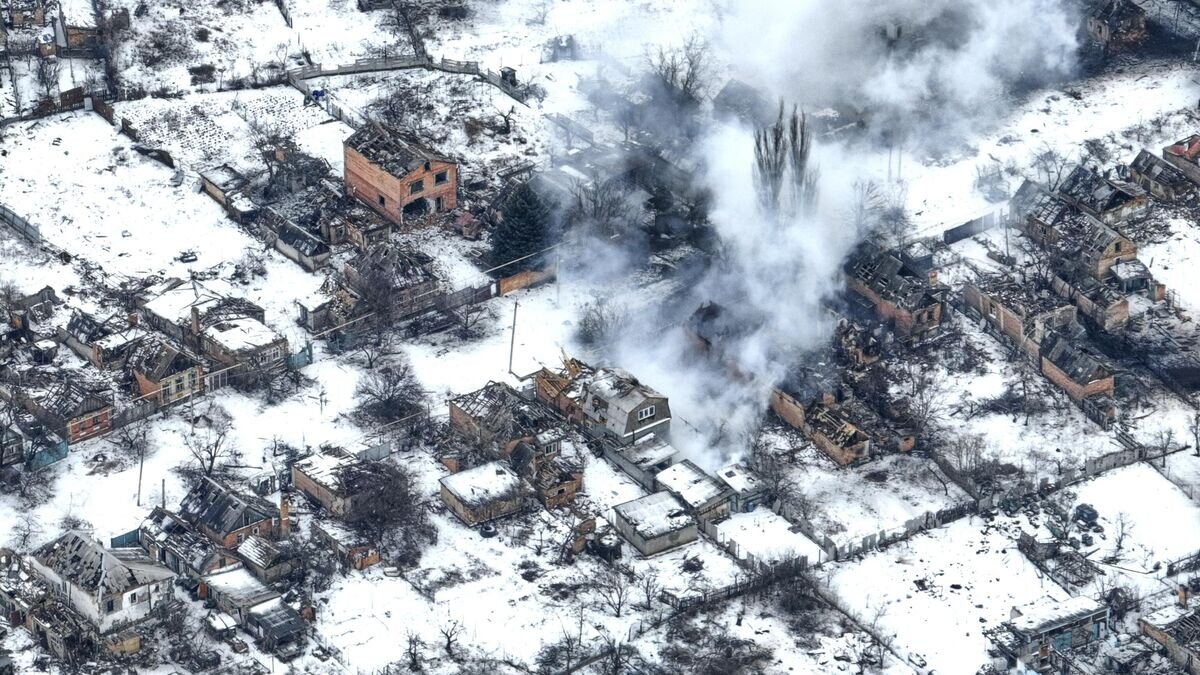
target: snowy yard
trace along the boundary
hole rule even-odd
[[[989,642],[982,631],[1009,619],[1011,608],[1043,598],[1065,599],[1069,594],[1052,582],[1044,578],[1004,534],[983,525],[978,518],[968,518],[851,562],[831,568],[828,586],[840,598],[849,613],[868,625],[874,624],[902,654],[920,654],[937,673],[973,673],[988,660]]]

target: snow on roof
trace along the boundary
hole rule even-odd
[[[496,461],[442,478],[441,485],[465,505],[477,505],[489,503],[506,497],[517,491],[521,482],[516,473],[504,462]]]
[[[251,535],[237,547],[237,553],[247,563],[263,569],[271,567],[280,558],[280,551],[273,543],[258,535]]]
[[[191,310],[194,306],[202,312],[205,308],[214,306],[222,300],[224,296],[220,293],[205,286],[196,281],[192,281],[164,290],[156,297],[144,304],[145,311],[177,324],[191,320]],[[154,289],[147,289],[151,294]]]
[[[139,328],[129,328],[129,329],[110,334],[96,341],[95,345],[106,351],[116,349],[135,342],[142,339],[147,333]]]
[[[294,609],[283,602],[280,596],[252,606],[249,613],[262,628],[268,633],[275,636],[276,640],[303,632],[306,628],[304,621]]]
[[[280,335],[258,320],[250,317],[238,317],[221,321],[211,326],[208,332],[209,339],[218,344],[230,352],[234,353],[266,346],[282,339]]]
[[[759,476],[747,468],[739,465],[729,465],[717,471],[717,478],[738,494],[749,494],[766,488]]]
[[[820,548],[805,536],[794,530],[794,526],[781,516],[769,510],[761,508],[751,512],[733,514],[715,525],[721,542],[731,541],[736,544],[736,550],[741,558],[752,557],[758,561],[770,564],[806,557],[810,563],[818,562]]]
[[[213,591],[227,599],[234,605],[240,607],[254,606],[280,596],[277,592],[267,587],[242,566],[235,569],[223,571],[208,575],[203,578],[204,583]]]
[[[661,462],[670,460],[678,455],[678,451],[666,441],[652,433],[648,433],[638,439],[634,444],[620,448],[618,452],[629,461],[635,465],[643,468],[657,465]]]
[[[639,381],[625,370],[617,368],[599,368],[588,381],[585,388],[591,394],[605,400],[613,408],[624,413],[631,412],[647,400],[653,398],[664,398],[657,391]]]
[[[59,0],[60,13],[64,24],[69,28],[95,29],[97,25],[92,0]]]
[[[1045,596],[1027,605],[1013,608],[1014,617],[1010,622],[1016,630],[1026,633],[1035,633],[1085,617],[1102,609],[1101,605],[1095,600],[1086,596],[1077,596],[1060,601]]]
[[[689,460],[684,460],[658,473],[656,479],[660,486],[672,493],[691,508],[700,508],[722,497],[725,491],[723,485]]]
[[[88,592],[103,596],[118,594],[176,576],[169,570],[160,566],[144,554],[135,551],[107,549],[84,532],[70,531],[35,552],[36,559],[64,579]]]
[[[1169,626],[1184,617],[1192,614],[1195,610],[1190,607],[1185,608],[1175,603],[1169,605],[1142,617],[1143,621],[1150,625],[1161,629]]]
[[[339,494],[342,489],[341,474],[345,467],[361,463],[361,459],[336,449],[335,451],[321,451],[313,454],[296,464],[296,468],[313,482],[335,494]]]
[[[692,518],[687,513],[682,503],[672,494],[664,491],[642,497],[638,499],[618,505],[614,509],[617,515],[626,522],[644,539],[651,539],[684,529],[693,524]]]

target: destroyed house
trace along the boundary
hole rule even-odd
[[[90,390],[84,385],[69,379],[63,379],[53,384],[48,392],[38,398],[23,396],[23,403],[27,411],[53,433],[71,445],[106,433],[111,430],[112,406],[108,399],[108,392],[101,393]]]
[[[232,550],[251,535],[274,537],[280,532],[280,512],[275,506],[253,495],[239,493],[209,476],[204,476],[181,502],[178,515],[219,546]]]
[[[1012,608],[1009,620],[984,632],[1005,656],[1013,668],[1019,663],[1037,672],[1048,672],[1051,667],[1051,653],[1065,654],[1076,648],[1101,640],[1108,635],[1108,607],[1086,596],[1079,596],[1060,601],[1046,597],[1024,606]]]
[[[251,535],[236,548],[236,556],[252,573],[262,581],[269,584],[277,581],[292,571],[295,565],[295,559],[291,556],[286,554],[274,543],[259,535]]]
[[[218,609],[233,618],[264,649],[277,652],[282,648],[293,647],[303,643],[306,625],[298,612],[284,602],[279,593],[269,588],[245,568],[235,568],[206,576],[201,585],[202,595],[211,599]]]
[[[583,469],[578,463],[567,460],[560,456],[551,456],[540,460],[534,456],[535,451],[528,444],[520,443],[516,448],[511,459],[517,471],[529,480],[537,497],[546,508],[555,508],[572,503],[583,488]]]
[[[97,368],[104,369],[121,368],[130,352],[134,350],[146,336],[146,332],[136,325],[136,316],[132,322],[129,317],[122,315],[114,315],[102,321],[84,312],[76,312],[68,323],[66,329],[60,331],[59,338],[80,357],[87,360]]]
[[[25,459],[25,440],[23,435],[13,426],[0,425],[0,468],[22,463]]]
[[[217,545],[191,527],[189,523],[177,514],[160,507],[155,507],[150,514],[141,524],[137,532],[138,544],[149,556],[177,574],[197,581],[205,575],[228,566],[237,564],[237,560],[229,550]]]
[[[363,570],[381,562],[381,556],[378,548],[365,537],[350,527],[337,521],[326,520],[313,523],[311,528],[313,537],[335,553],[338,559],[354,569]]]
[[[698,537],[696,523],[683,504],[672,493],[663,491],[648,495],[616,506],[613,510],[613,525],[619,533],[645,556],[651,556],[694,541]]]
[[[1172,202],[1180,200],[1194,192],[1196,186],[1175,166],[1148,151],[1142,149],[1127,169],[1130,180],[1158,199]]]
[[[806,409],[805,414],[804,432],[811,442],[824,452],[840,466],[844,466],[869,459],[871,451],[871,439],[867,434],[849,420],[840,409],[821,402],[815,402]]]
[[[452,399],[449,404],[449,419],[451,428],[482,447],[492,447],[499,456],[508,457],[519,443],[529,444],[540,457],[559,454],[565,433],[561,421],[550,408],[540,401],[527,399],[506,383],[490,382],[482,388]]]
[[[186,282],[171,278],[148,291],[138,300],[147,323],[192,350],[214,359],[226,366],[240,365],[269,368],[281,365],[287,354],[287,341],[264,324],[264,310],[247,299],[230,296],[194,281]]]
[[[1091,12],[1087,20],[1088,33],[1096,43],[1104,47],[1106,51],[1119,51],[1140,45],[1148,37],[1146,12],[1132,0],[1102,0]]]
[[[919,340],[939,334],[944,306],[943,289],[931,281],[935,278],[930,271],[920,272],[906,265],[897,251],[884,251],[875,245],[863,245],[847,264],[847,281],[849,288],[871,304],[878,319],[891,325],[897,334],[904,339]]]
[[[258,221],[263,226],[267,240],[283,255],[310,272],[314,272],[328,264],[332,253],[329,243],[322,237],[319,228],[312,225],[305,225],[284,215],[274,207],[269,206],[264,209]]]
[[[663,438],[656,434],[650,433],[627,445],[622,444],[610,439],[602,440],[601,446],[604,457],[645,489],[654,490],[656,476],[662,471],[669,467],[680,459],[681,453]]]
[[[624,444],[633,443],[641,436],[652,432],[660,436],[669,435],[671,414],[667,398],[639,381],[626,371],[616,368],[601,368],[580,378],[578,398],[583,416],[585,428],[595,437],[608,437]]]
[[[1110,270],[1111,279],[1102,282],[1090,276],[1074,275],[1071,282],[1056,274],[1051,278],[1051,286],[1056,293],[1076,306],[1079,314],[1089,319],[1102,329],[1110,332],[1120,330],[1129,320],[1128,290],[1121,287],[1121,274],[1124,273],[1128,288],[1149,291],[1153,282],[1144,266],[1136,259],[1129,262],[1117,262]]]
[[[963,286],[963,298],[966,306],[985,321],[988,326],[1008,338],[1031,358],[1038,358],[1042,341],[1049,331],[1069,327],[1076,322],[1076,307],[1063,300],[1059,295],[1046,288],[1037,289],[1008,277],[997,276],[983,278]]]
[[[467,526],[472,526],[519,512],[524,506],[524,489],[522,479],[503,462],[496,461],[444,477],[440,482],[440,498]]]
[[[1059,185],[1058,192],[1064,199],[1078,209],[1110,226],[1146,214],[1150,205],[1147,193],[1139,186],[1122,181],[1110,179],[1092,170],[1078,165]]]
[[[283,195],[297,193],[308,188],[320,185],[328,180],[332,175],[331,167],[326,160],[305,153],[291,140],[282,140],[272,149],[263,152],[263,158],[268,166],[268,182],[264,189],[264,193],[268,199]]]
[[[1096,355],[1073,343],[1063,334],[1056,332],[1050,332],[1042,343],[1041,356],[1041,370],[1044,375],[1077,402],[1087,398],[1113,395],[1114,379],[1113,372],[1104,366]]]
[[[389,244],[384,244],[359,253],[344,264],[343,270],[346,286],[352,293],[374,305],[385,304],[394,319],[403,319],[417,315],[436,307],[440,299],[438,278],[433,271],[432,258],[418,250]],[[386,308],[375,306],[374,311],[380,311]]]
[[[203,191],[221,205],[232,219],[240,223],[247,223],[258,215],[258,207],[248,194],[250,183],[249,179],[228,164],[223,164],[200,172],[201,184]]]
[[[196,357],[162,339],[151,338],[139,345],[130,355],[126,363],[127,370],[133,377],[137,394],[141,397],[151,399],[162,405],[168,405],[203,392],[204,370],[202,362]]]
[[[685,505],[691,515],[699,521],[711,521],[729,515],[732,493],[720,482],[689,460],[685,459],[658,473],[656,477],[656,490],[669,492]]]
[[[336,518],[351,522],[355,521],[368,514],[367,510],[376,500],[381,491],[403,479],[394,465],[385,461],[372,461],[363,459],[338,448],[326,448],[292,465],[292,485]]]
[[[1194,134],[1162,149],[1162,156],[1164,160],[1182,172],[1193,184],[1200,185],[1200,164],[1197,159],[1200,155],[1200,134]]]
[[[802,365],[797,365],[790,369],[783,381],[772,390],[769,402],[770,409],[782,420],[795,429],[804,431],[806,411],[807,407],[815,402],[821,402],[829,406],[846,398],[840,374],[835,367],[835,359],[830,350],[825,349],[807,355],[801,360]]]
[[[401,224],[408,218],[417,217],[426,213],[452,210],[457,207],[457,166],[453,161],[438,155],[420,145],[376,124],[367,124],[344,141],[344,179],[347,193],[370,207],[395,224]]]
[[[1186,604],[1186,592],[1182,593],[1184,602],[1171,605],[1140,617],[1138,623],[1141,634],[1153,640],[1162,646],[1170,660],[1188,674],[1193,675],[1200,669],[1200,614]]]
[[[100,634],[107,634],[144,620],[161,604],[170,601],[173,591],[172,581],[175,575],[140,552],[128,549],[108,550],[81,531],[69,531],[57,539],[37,550],[28,559],[30,565],[69,607],[85,617]]]

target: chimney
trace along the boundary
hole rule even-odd
[[[137,313],[132,312],[127,315],[127,322],[130,327],[136,327],[139,322],[139,318]]]
[[[290,537],[289,502],[287,495],[281,493],[279,506],[280,516],[279,535],[280,539],[286,539]]]
[[[191,330],[194,335],[200,335],[200,314],[197,306],[193,305],[191,308]]]
[[[1188,607],[1189,601],[1189,587],[1185,584],[1180,584],[1178,588],[1178,602],[1180,606],[1185,609]]]

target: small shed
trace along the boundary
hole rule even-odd
[[[441,499],[462,521],[471,526],[513,514],[521,510],[524,499],[524,484],[518,475],[504,462],[496,461],[445,477],[441,481]]]
[[[644,555],[649,556],[692,542],[697,538],[697,525],[682,503],[670,493],[663,491],[643,497],[614,507],[613,526]]]

